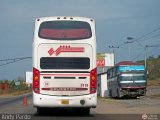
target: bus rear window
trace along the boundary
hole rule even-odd
[[[89,69],[90,67],[90,59],[86,57],[42,57],[40,60],[40,65],[41,69]]]
[[[92,36],[91,29],[89,23],[80,21],[49,21],[41,23],[39,31],[39,36],[40,38],[56,40],[73,40],[86,39],[91,37]]]

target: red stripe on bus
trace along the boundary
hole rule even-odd
[[[52,87],[50,88],[41,88],[42,90],[51,91],[81,91],[88,90],[88,88],[83,88],[69,87]]]
[[[90,74],[41,74],[39,75],[46,76],[90,76]]]

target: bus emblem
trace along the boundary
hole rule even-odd
[[[52,47],[48,52],[50,56],[54,53],[54,49]]]
[[[51,47],[48,52],[50,56],[54,54],[57,56],[61,53],[64,52],[84,52],[84,48],[82,47],[77,47],[65,46],[61,46],[59,47],[54,51],[53,47],[52,49]]]

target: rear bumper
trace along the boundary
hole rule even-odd
[[[138,88],[140,89],[136,88],[135,90],[135,88],[131,88],[127,89],[126,88],[122,88],[121,92],[120,90],[122,96],[126,96],[124,95],[129,96],[142,96],[146,95],[146,88],[140,88],[142,89]]]
[[[95,108],[97,104],[97,93],[89,95],[75,96],[52,96],[40,94],[37,94],[33,92],[33,105],[36,107],[91,107]],[[68,100],[69,102],[69,104],[62,104],[62,100]],[[83,105],[79,102],[82,100],[86,101],[85,102]]]

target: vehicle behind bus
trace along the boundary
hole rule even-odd
[[[125,96],[130,97],[134,97],[144,96],[146,93],[147,80],[145,67],[142,65],[138,63],[128,62],[121,62],[115,66],[109,69],[108,68],[107,74],[108,72],[108,82],[109,96],[113,97],[117,97],[120,98]]]
[[[37,109],[40,114],[43,108],[49,107],[53,108],[60,107],[70,107],[84,109],[82,110],[89,114],[90,108],[95,108],[97,104],[97,91],[96,93],[97,86],[97,82],[96,78],[97,74],[96,63],[96,43],[95,26],[95,22],[92,18],[76,17],[59,17],[47,17],[36,19],[35,26],[34,38],[33,47],[33,104]]]

